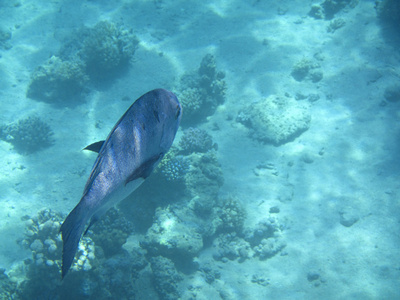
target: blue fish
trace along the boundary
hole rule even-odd
[[[109,134],[106,140],[90,145],[84,149],[95,151],[98,155],[86,184],[80,201],[67,217],[63,223],[60,230],[62,235],[63,245],[62,268],[62,279],[66,275],[72,264],[82,235],[89,220],[89,224],[85,232],[110,208],[133,192],[150,174],[170,148],[172,144],[179,126],[182,114],[182,108],[177,98],[172,92],[162,89],[157,89],[149,92],[137,99],[116,124]]]

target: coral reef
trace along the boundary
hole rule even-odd
[[[276,238],[271,238],[269,239],[262,239],[259,245],[255,246],[253,249],[255,253],[255,256],[259,256],[260,260],[265,260],[274,256],[278,253],[285,247],[286,247],[286,243],[280,239]]]
[[[38,215],[32,218],[28,216],[24,217],[26,228],[25,238],[20,243],[31,250],[33,254],[33,263],[37,266],[46,266],[50,268],[54,268],[57,273],[60,269],[61,261],[62,240],[59,234],[59,229],[64,218],[64,217],[48,209],[44,209],[38,212]],[[95,259],[94,250],[94,245],[91,239],[85,236],[80,244],[78,252],[76,256],[78,259],[76,260],[71,268],[74,271],[82,270],[87,271],[92,268],[90,261]]]
[[[22,154],[29,154],[52,146],[54,142],[53,137],[53,132],[49,126],[39,118],[35,116],[31,116],[27,118],[20,120],[16,123],[0,126],[0,139],[5,141],[11,143],[16,151]]]
[[[252,230],[248,230],[245,235],[245,240],[249,242],[254,252],[254,256],[258,256],[262,260],[267,259],[275,255],[281,251],[286,245],[285,241],[282,238],[282,234],[283,226],[279,224],[275,216],[270,215],[269,218],[257,224],[257,226]]]
[[[234,260],[239,259],[240,263],[241,262],[251,257],[252,257],[252,251],[249,243],[242,238],[238,237],[235,233],[230,233],[226,234],[222,234],[214,240],[213,247],[215,248],[215,252],[213,256],[214,260],[220,260],[226,262],[229,260]]]
[[[203,100],[201,96],[201,92],[199,88],[193,87],[189,87],[179,92],[178,90],[177,94],[184,108],[184,118],[188,119],[188,121],[194,116],[199,113],[199,111],[202,105]]]
[[[190,154],[194,152],[199,152],[204,153],[214,148],[216,148],[216,144],[214,144],[210,135],[203,129],[190,127],[184,131],[183,135],[179,142],[179,146],[183,154]]]
[[[264,142],[271,143],[277,146],[288,142],[292,140],[308,129],[310,124],[311,118],[307,105],[302,104],[291,98],[272,95],[261,101],[251,104],[240,112],[236,120],[250,129],[250,134],[253,138]]]
[[[7,274],[4,272],[7,271],[3,268],[0,268],[0,299],[16,299],[16,293],[17,285],[15,282],[11,281]]]
[[[184,223],[169,207],[165,209],[158,208],[156,212],[155,221],[152,226],[148,231],[143,242],[141,242],[141,247],[147,250],[150,255],[153,256],[162,255],[176,261],[185,260],[189,261],[199,253],[203,246],[202,236],[198,233],[196,229],[189,225]]]
[[[57,104],[78,103],[83,97],[85,90],[85,86],[89,79],[84,70],[85,66],[80,60],[70,61],[65,61],[55,56],[53,56],[42,66],[37,67],[31,76],[31,80],[27,92],[27,97],[34,99]]]
[[[223,183],[223,176],[221,168],[216,156],[215,151],[210,151],[206,153],[193,153],[190,157],[191,167],[185,177],[185,182],[188,194],[193,200],[193,208],[196,214],[201,217],[203,216],[207,216],[213,208],[218,196],[219,189]]]
[[[183,116],[182,123],[183,126],[197,123],[203,121],[208,116],[214,113],[218,105],[222,104],[225,100],[226,84],[224,80],[225,74],[217,69],[214,55],[208,54],[202,59],[199,69],[195,72],[185,74],[180,81],[180,86],[176,89],[178,97],[180,100],[185,112]]]
[[[205,101],[212,105],[216,105],[213,102],[216,100],[216,104],[220,104],[224,102],[225,96],[226,84],[224,80],[225,75],[222,71],[217,71],[215,58],[212,54],[208,54],[202,59],[198,73],[200,77],[199,87],[203,89],[209,97],[213,98],[215,100],[212,102]]]
[[[189,166],[187,158],[181,155],[177,155],[165,160],[163,159],[162,165],[160,166],[161,172],[167,181],[182,181],[189,168]]]
[[[332,33],[333,33],[337,30],[345,26],[346,24],[345,20],[341,18],[337,18],[337,19],[332,20],[327,27],[327,32]]]
[[[27,97],[37,100],[53,103],[66,105],[71,104],[79,104],[86,94],[89,80],[109,79],[118,75],[127,68],[129,61],[133,56],[138,44],[138,40],[133,33],[122,26],[118,26],[113,23],[106,21],[98,22],[93,28],[83,28],[75,32],[72,37],[62,48],[59,52],[58,56],[53,56],[43,65],[37,67],[31,75],[31,81],[28,87],[27,93]]]
[[[80,55],[85,63],[89,74],[91,78],[95,78],[99,77],[103,78],[111,75],[115,75],[114,73],[128,63],[133,56],[139,42],[135,35],[129,30],[123,27],[107,21],[101,21],[92,28],[87,31],[87,36],[83,41],[83,46]]]
[[[202,273],[205,280],[209,285],[217,279],[220,279],[221,275],[221,273],[220,271],[213,268],[212,263],[208,262],[207,262],[198,269],[202,272]]]
[[[97,274],[86,279],[85,283],[87,296],[91,299],[136,299],[135,294],[136,291],[132,288],[132,283],[134,280],[134,276],[137,271],[133,272],[132,271],[135,264],[134,258],[126,251],[120,251],[119,253],[105,260],[97,271]]]
[[[282,237],[282,230],[283,226],[280,225],[275,217],[270,216],[269,218],[264,221],[259,223],[254,229],[247,229],[243,235],[243,237],[239,234],[235,232],[220,234],[213,242],[214,253],[213,258],[225,262],[229,260],[234,260],[239,259],[239,263],[251,257],[257,257],[261,260],[267,259],[279,253],[285,248],[286,244]]]
[[[46,297],[53,297],[64,287],[59,287],[61,272],[62,241],[58,231],[64,217],[48,209],[43,209],[34,217],[25,216],[23,219],[26,224],[26,229],[25,238],[19,241],[21,245],[32,251],[32,260],[28,265],[26,278],[18,287],[18,294],[21,299],[29,299],[33,295],[37,295],[38,299],[46,299]],[[95,250],[94,245],[91,239],[83,236],[75,260],[71,269],[78,278],[82,278],[84,273],[92,271],[92,264],[96,264]]]
[[[319,70],[320,68],[319,64],[310,60],[304,58],[295,64],[292,70],[291,74],[293,78],[297,81],[310,80],[315,83],[319,81],[323,78],[323,73]]]
[[[256,227],[252,229],[247,229],[245,233],[245,239],[251,243],[252,247],[253,247],[260,244],[263,239],[267,239],[280,236],[283,229],[283,226],[279,224],[276,217],[274,217],[271,215],[267,219],[259,223],[258,223]]]
[[[312,6],[310,11],[308,15],[317,19],[323,19],[330,20],[334,18],[335,14],[339,13],[341,11],[349,8],[353,8],[358,4],[358,0],[326,0],[320,4],[316,4]]]
[[[221,231],[226,232],[232,232],[241,233],[243,228],[245,217],[246,219],[246,213],[244,209],[238,200],[234,198],[228,198],[219,202],[223,202],[220,204],[221,208],[218,214],[221,221]]]
[[[119,212],[119,210],[112,208],[97,222],[95,223],[91,229],[93,232],[92,238],[97,247],[98,246],[101,247],[103,251],[106,258],[110,257],[119,253],[123,250],[122,245],[126,243],[126,241],[129,236],[133,231],[133,224],[127,220],[124,215]]]
[[[156,289],[159,295],[160,299],[171,300],[180,299],[180,293],[178,287],[179,282],[182,280],[182,277],[175,268],[173,262],[167,258],[160,256],[156,256],[158,257],[153,257],[150,261],[155,283]]]

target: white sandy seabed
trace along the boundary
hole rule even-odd
[[[22,156],[12,151],[10,144],[0,141],[0,200],[0,266],[7,268],[28,256],[14,240],[23,235],[24,227],[21,216],[34,214],[43,207],[67,213],[78,201],[95,156],[80,151],[85,145],[105,137],[115,122],[130,104],[117,100],[128,94],[134,99],[149,90],[158,87],[171,87],[183,72],[196,69],[205,53],[215,54],[218,68],[226,72],[227,100],[202,127],[209,130],[217,124],[220,130],[210,132],[219,146],[218,154],[224,173],[225,183],[220,194],[237,196],[247,210],[247,225],[254,225],[267,214],[270,206],[280,207],[279,220],[285,220],[286,255],[263,261],[252,259],[242,262],[218,262],[221,272],[220,282],[236,299],[400,299],[399,231],[400,211],[399,188],[400,154],[400,102],[381,105],[385,88],[399,81],[400,69],[400,53],[383,39],[372,1],[361,1],[355,8],[340,12],[337,16],[345,19],[346,25],[332,33],[326,32],[329,21],[319,20],[306,16],[314,1],[146,1],[91,1],[36,1],[26,0],[0,4],[2,26],[12,30],[12,48],[1,52],[0,75],[1,123],[8,123],[35,113],[48,122],[55,132],[56,144],[52,147],[28,156]],[[141,43],[128,74],[103,91],[93,92],[85,103],[74,107],[60,108],[26,98],[26,91],[32,71],[57,51],[66,33],[83,25],[92,26],[103,19],[121,22],[133,28]],[[246,128],[234,120],[238,112],[247,104],[272,95],[317,93],[321,98],[311,104],[312,121],[309,129],[293,141],[277,147],[252,140]],[[304,58],[312,59],[318,53],[324,78],[316,84],[309,81],[296,82],[290,74],[295,63]],[[360,218],[350,228],[340,224],[340,213],[350,210]],[[253,273],[269,279],[269,285],[263,286],[251,281]],[[319,286],[306,277],[310,272],[318,273],[321,279]],[[274,171],[256,169],[260,163],[273,163]],[[93,125],[98,119],[103,123],[99,129]]]

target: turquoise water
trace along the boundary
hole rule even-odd
[[[65,1],[14,0],[0,2],[0,163],[0,299],[400,299],[399,230],[400,203],[399,198],[400,67],[399,39],[400,9],[397,1],[262,1]],[[158,87],[175,92],[183,107],[182,121],[173,145],[159,165],[139,188],[94,224],[82,239],[70,272],[61,280],[62,241],[59,231],[61,224],[80,199],[97,154],[83,149],[91,144],[105,139],[117,121],[139,96]]]

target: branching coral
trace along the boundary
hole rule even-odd
[[[178,288],[178,284],[182,279],[182,277],[175,268],[174,263],[166,257],[158,256],[151,259],[151,268],[153,272],[154,280],[157,291],[161,299],[170,300],[180,299],[180,293]]]
[[[95,233],[91,236],[96,245],[97,246],[101,247],[104,252],[105,257],[110,257],[116,254],[121,252],[122,246],[126,241],[129,235],[133,232],[133,227],[132,223],[127,220],[119,211],[113,208],[108,211],[91,229]]]
[[[25,119],[20,120],[16,123],[8,124],[10,125],[4,125],[0,127],[0,139],[11,143],[16,151],[22,154],[28,154],[36,152],[36,151],[50,147],[54,143],[53,136],[53,132],[49,126],[39,118],[35,116],[32,116]]]
[[[184,131],[183,135],[180,140],[179,143],[182,153],[186,154],[190,154],[194,152],[199,152],[204,153],[216,147],[212,140],[211,136],[203,129],[191,127]]]
[[[103,21],[96,24],[93,28],[88,31],[88,36],[84,39],[81,54],[83,61],[85,61],[89,73],[91,77],[108,77],[113,72],[125,65],[133,55],[137,47],[138,43],[136,36],[132,34],[132,32],[122,27],[107,21]]]
[[[180,83],[180,87],[177,88],[179,97],[185,112],[182,120],[183,124],[192,124],[200,122],[206,117],[214,113],[218,105],[222,104],[225,100],[226,86],[226,82],[224,81],[225,73],[217,70],[215,59],[213,55],[207,54],[202,60],[199,69],[195,72],[185,74],[181,79]]]

